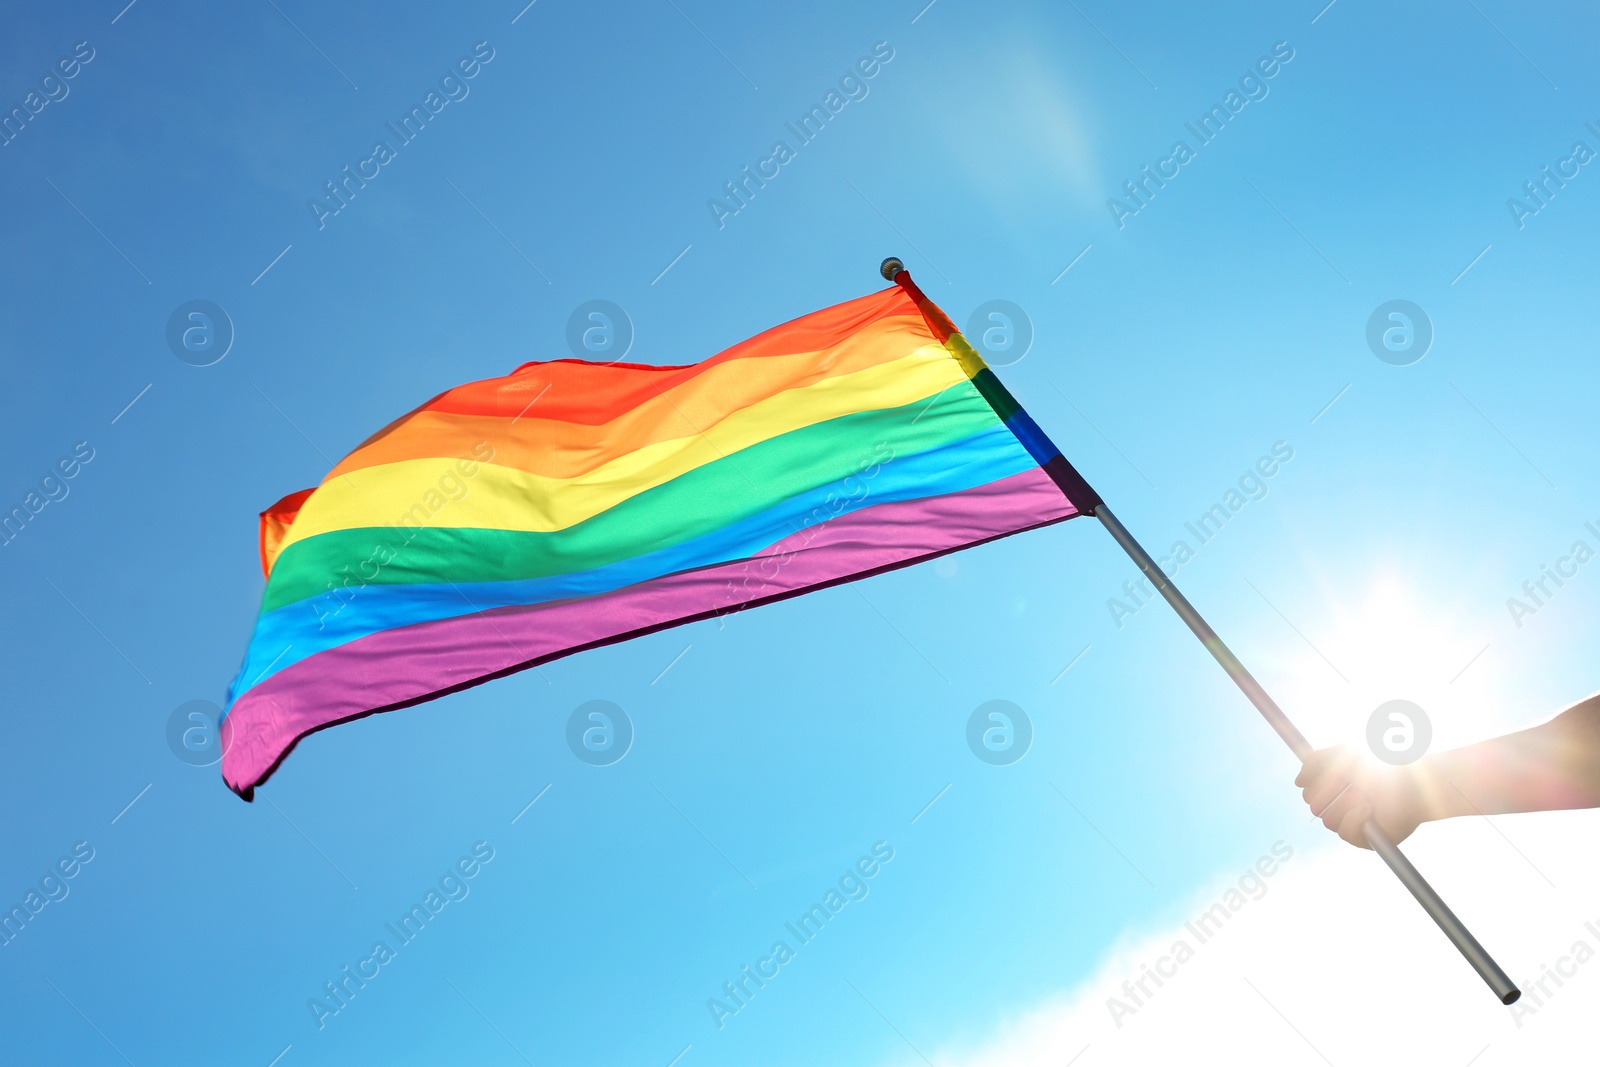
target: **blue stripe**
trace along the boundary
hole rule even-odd
[[[1024,410],[1019,407],[1005,423],[1041,467],[1061,453],[1044,432]]]

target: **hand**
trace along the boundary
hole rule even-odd
[[[1375,818],[1380,828],[1397,844],[1407,838],[1421,822],[1428,819],[1420,773],[1415,765],[1396,767],[1375,764],[1347,745],[1315,751],[1305,761],[1295,784],[1302,787],[1303,796],[1313,813],[1322,819],[1324,825],[1352,845],[1370,849],[1362,829],[1366,820]]]

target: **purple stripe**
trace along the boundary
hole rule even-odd
[[[379,711],[393,710],[575,652],[693,620],[726,613],[916,562],[937,555],[1077,515],[1046,473],[1033,469],[958,493],[868,507],[789,536],[747,559],[673,574],[605,594],[526,607],[513,607],[383,631],[317,654],[280,671],[241,696],[222,724],[223,778],[244,797],[268,777],[301,737],[324,727]]]

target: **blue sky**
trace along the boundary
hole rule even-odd
[[[1506,602],[1600,522],[1589,402],[1597,383],[1593,253],[1600,172],[1585,163],[1539,206],[1522,189],[1600,139],[1592,12],[1569,2],[1528,12],[1503,3],[1166,5],[901,3],[770,7],[705,2],[313,6],[290,0],[184,12],[143,1],[27,11],[0,43],[0,106],[25,109],[0,151],[5,228],[0,511],[54,495],[1,550],[7,742],[0,754],[0,901],[16,905],[81,841],[94,853],[0,953],[14,1055],[86,1063],[670,1063],[901,1063],[986,1041],[1019,1012],[1077,986],[1121,939],[1176,917],[1196,892],[1287,839],[1310,855],[1336,847],[1307,832],[1287,753],[1163,605],[1116,621],[1108,603],[1135,572],[1097,524],[1079,520],[859,584],[574,657],[427,705],[313,736],[248,806],[168,747],[168,720],[186,701],[219,701],[241,658],[261,591],[255,517],[391,419],[447,386],[563,355],[573,309],[599,298],[623,307],[636,333],[630,360],[690,363],[778,322],[879,287],[878,260],[894,253],[959,324],[989,299],[1023,308],[1034,342],[1001,376],[1136,534],[1160,555],[1281,441],[1294,454],[1180,573],[1183,588],[1318,745],[1360,740],[1373,707],[1399,697],[1426,709],[1439,748],[1531,723],[1590,691],[1600,568],[1586,568],[1520,621]],[[720,1030],[706,1006],[879,841],[894,850],[852,902]],[[321,1027],[308,1005],[480,841],[494,853],[418,937]],[[432,90],[453,98],[333,215],[309,206]],[[591,767],[566,747],[567,717],[591,699],[624,708],[636,737],[620,762]],[[1020,762],[992,767],[967,749],[967,717],[996,698],[1026,710],[1034,740]],[[168,318],[193,299],[220,306],[235,336],[224,359],[194,367],[167,346]],[[1395,367],[1367,346],[1368,317],[1392,299],[1423,308],[1434,337],[1421,361]],[[886,60],[809,144],[787,130],[876,49]],[[1182,138],[1195,154],[1122,225],[1108,203]],[[794,156],[734,215],[708,204],[783,140]],[[1277,50],[1280,61],[1209,144],[1187,130]],[[1490,945],[1514,971],[1546,950],[1514,941]],[[1381,944],[1317,964],[1358,973]],[[1444,960],[1463,999],[1484,996],[1465,966]],[[1475,919],[1530,902],[1487,897]],[[474,76],[440,85],[477,48]]]

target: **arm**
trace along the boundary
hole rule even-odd
[[[1361,827],[1371,817],[1398,843],[1423,822],[1466,815],[1600,807],[1600,693],[1576,704],[1540,726],[1430,756],[1404,767],[1374,767],[1362,762],[1355,751],[1346,747],[1319,750],[1308,757],[1296,782],[1313,813],[1349,843],[1367,847]]]

